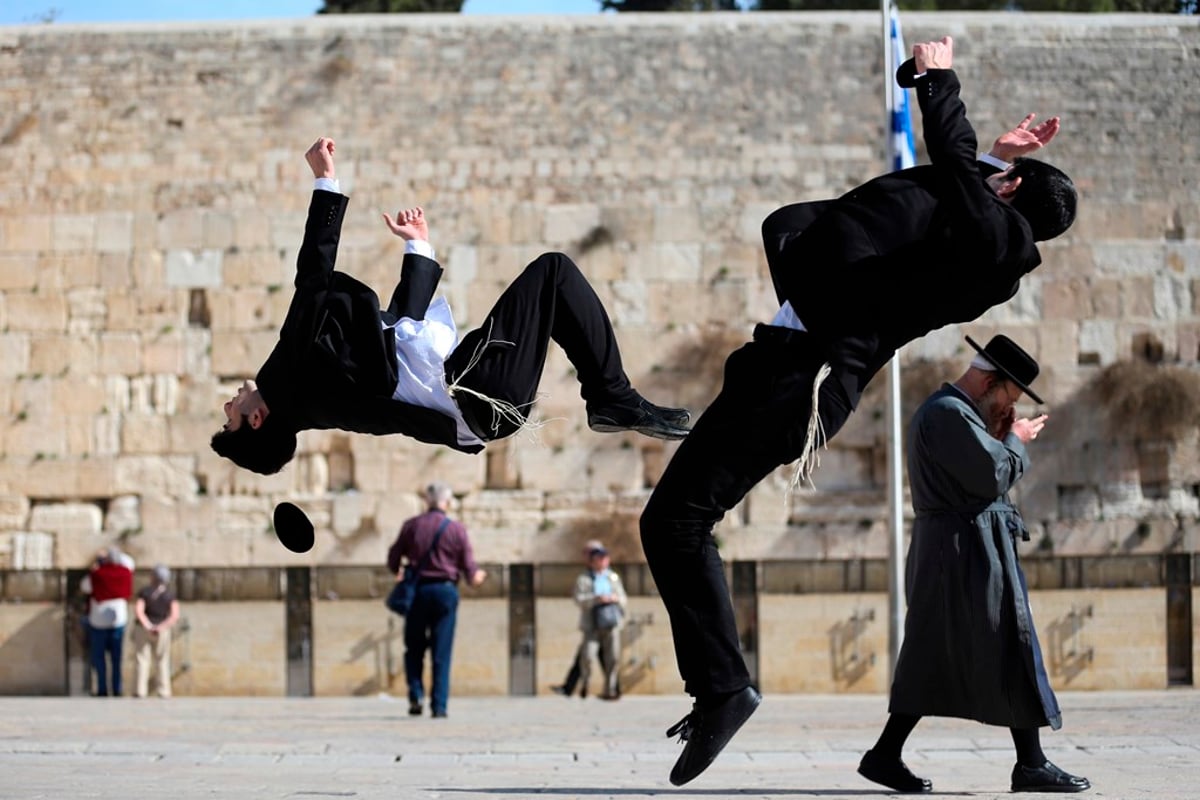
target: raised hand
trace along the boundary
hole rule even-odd
[[[335,144],[333,138],[321,137],[305,152],[305,158],[311,169],[315,178],[335,178],[334,156]]]
[[[948,69],[952,68],[953,52],[953,39],[949,36],[945,36],[941,40],[913,45],[913,55],[916,74],[921,74],[930,69]]]
[[[1027,418],[1023,418],[1015,420],[1012,425],[1012,433],[1018,437],[1023,443],[1028,443],[1037,437],[1044,427],[1048,415],[1044,414],[1031,419]]]
[[[399,210],[394,218],[385,212],[382,215],[385,222],[391,232],[407,241],[412,240],[428,241],[428,226],[421,206]]]
[[[1060,129],[1060,117],[1054,116],[1035,126],[1029,127],[1037,115],[1030,113],[1013,129],[1003,134],[996,139],[989,154],[1006,162],[1011,162],[1019,157],[1027,155],[1040,149],[1046,145],[1056,136]]]

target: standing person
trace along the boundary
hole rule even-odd
[[[142,698],[148,696],[150,678],[153,670],[155,676],[157,692],[160,697],[167,698],[171,696],[171,671],[170,652],[173,627],[179,618],[179,603],[169,585],[171,572],[164,564],[158,564],[153,568],[151,583],[139,590],[135,604],[135,616],[138,624],[133,629],[133,642],[136,649],[136,696]]]
[[[875,746],[864,755],[858,771],[865,777],[900,792],[929,792],[932,783],[911,773],[900,758],[903,744],[922,716],[958,717],[1009,728],[1018,758],[1011,777],[1011,791],[1076,792],[1091,788],[1088,779],[1069,775],[1047,759],[1040,745],[1039,727],[1061,728],[1061,713],[1047,677],[1015,544],[1016,537],[1030,537],[1008,494],[1031,466],[1026,446],[1041,432],[1048,417],[1016,418],[1015,405],[1024,392],[1039,405],[1043,402],[1030,387],[1040,370],[1036,361],[1008,337],[997,335],[983,349],[967,336],[967,342],[979,353],[959,379],[932,394],[915,413],[908,430],[907,469],[915,518],[906,567],[907,610],[904,637],[891,689],[890,717]]]
[[[599,541],[592,541],[587,546],[587,567],[576,580],[574,598],[580,609],[579,626],[582,636],[580,651],[577,656],[582,695],[586,696],[593,661],[599,660],[604,677],[600,699],[615,700],[620,698],[619,673],[621,649],[620,636],[627,600],[627,595],[619,575],[611,569],[609,552]]]
[[[389,231],[406,241],[400,279],[384,312],[375,291],[348,275],[334,270],[340,230],[349,199],[340,193],[335,171],[333,139],[321,138],[304,154],[316,181],[297,263],[296,289],[277,343],[253,381],[246,381],[224,408],[226,423],[210,440],[213,450],[244,468],[267,475],[280,470],[294,455],[298,430],[335,429],[379,435],[400,434],[467,453],[481,452],[486,442],[511,435],[527,424],[552,339],[562,347],[577,373],[591,429],[600,432],[632,430],[665,440],[686,437],[687,411],[652,405],[630,386],[607,311],[577,266],[561,252],[540,255],[503,291],[480,328],[467,334],[460,344],[451,311],[444,298],[432,299],[443,270],[434,259],[423,209],[414,208],[383,216]]]
[[[1041,263],[1036,243],[1060,235],[1074,220],[1076,195],[1069,178],[1051,166],[1026,158],[1000,171],[977,160],[977,139],[966,117],[952,63],[952,40],[948,38],[914,46],[915,82],[931,164],[883,175],[832,201],[784,207],[769,216],[762,227],[767,258],[781,307],[770,325],[757,325],[753,340],[728,357],[723,388],[674,455],[651,496],[640,520],[645,556],[671,621],[678,666],[688,694],[694,698],[692,711],[667,732],[685,744],[669,778],[675,786],[689,782],[706,769],[762,701],[745,665],[713,526],[763,478],[782,465],[799,460],[797,479],[808,477],[822,445],[842,427],[871,378],[903,344],[947,324],[969,321],[1014,296],[1021,278]],[[1032,114],[996,141],[988,158],[993,163],[1040,149],[1059,131],[1057,117],[1030,129]]]
[[[80,589],[85,594],[90,595],[88,617],[88,635],[91,667],[95,677],[95,697],[121,696],[123,692],[122,673],[123,641],[128,619],[128,601],[133,593],[133,580],[134,560],[114,545],[99,551],[89,573],[81,580]]]
[[[399,575],[403,563],[419,564],[424,556],[426,562],[419,572],[416,592],[404,626],[405,655],[404,660],[410,715],[418,716],[423,712],[424,686],[423,676],[425,651],[430,650],[432,659],[431,716],[437,718],[447,717],[452,650],[459,600],[457,582],[461,576],[472,586],[480,586],[488,574],[476,564],[465,526],[449,518],[447,513],[454,495],[445,483],[432,483],[426,489],[427,512],[405,521],[387,556],[388,569]]]

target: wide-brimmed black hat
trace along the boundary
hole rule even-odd
[[[1038,362],[1016,343],[1004,335],[995,335],[985,347],[981,347],[967,335],[965,340],[1003,375],[1018,386],[1037,404],[1045,403],[1030,387],[1040,372]]]
[[[275,531],[281,544],[291,551],[297,553],[305,553],[313,547],[315,540],[314,526],[303,510],[289,502],[281,502],[274,508],[273,519]]]

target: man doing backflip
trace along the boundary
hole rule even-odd
[[[1074,220],[1076,197],[1071,180],[1057,169],[1030,159],[1001,163],[1039,148],[1058,132],[1057,117],[1030,129],[1031,116],[995,142],[989,164],[978,161],[976,135],[967,119],[952,64],[953,42],[948,38],[914,46],[915,85],[931,164],[883,175],[832,201],[787,206],[771,214],[763,224],[764,245],[781,309],[770,325],[757,325],[753,340],[728,357],[723,387],[669,463],[641,516],[641,536],[646,558],[670,618],[679,670],[694,703],[692,712],[667,732],[686,744],[669,777],[673,785],[687,784],[707,767],[760,703],[742,656],[731,602],[712,528],[768,473],[799,458],[802,476],[810,470],[817,449],[842,427],[869,381],[903,344],[945,325],[970,321],[1014,296],[1021,278],[1041,263],[1036,243],[1062,234]]]

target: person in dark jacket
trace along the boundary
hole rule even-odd
[[[753,340],[727,358],[723,387],[675,453],[645,507],[640,523],[644,553],[671,622],[679,671],[694,707],[667,735],[679,735],[685,746],[669,777],[673,785],[685,784],[704,771],[761,702],[740,651],[738,629],[712,527],[758,482],[784,464],[798,461],[797,482],[810,474],[821,446],[842,427],[870,380],[903,344],[947,324],[969,321],[1014,296],[1021,278],[1041,263],[1036,243],[1060,235],[1074,220],[1076,197],[1071,180],[1057,169],[1031,159],[1006,162],[1041,148],[1059,131],[1057,117],[1031,128],[1032,115],[1000,138],[982,164],[952,66],[953,42],[948,38],[914,46],[915,85],[931,164],[883,175],[834,200],[783,207],[764,220],[763,235],[769,267],[781,308],[770,324],[756,326]]]
[[[906,567],[907,612],[904,637],[891,687],[890,717],[876,745],[862,757],[859,773],[899,792],[931,792],[931,781],[914,775],[901,760],[901,747],[922,716],[958,717],[1010,728],[1018,757],[1011,776],[1011,791],[1078,792],[1091,787],[1087,779],[1066,773],[1047,759],[1040,745],[1039,727],[1060,728],[1061,713],[1046,673],[1015,544],[1016,537],[1030,537],[1008,494],[1031,466],[1026,446],[1038,437],[1048,417],[1016,418],[1015,404],[1024,393],[1040,405],[1043,400],[1029,387],[1040,371],[1036,361],[1008,337],[998,335],[982,348],[967,336],[967,342],[979,352],[962,377],[931,395],[915,413],[908,430],[907,467],[915,518]]]
[[[396,433],[470,453],[480,452],[486,442],[512,434],[527,424],[551,339],[562,347],[577,372],[591,430],[602,432],[632,430],[665,440],[687,436],[688,412],[652,404],[631,387],[606,310],[576,265],[562,253],[545,253],[530,263],[499,297],[482,326],[458,342],[453,317],[444,298],[433,299],[442,271],[435,259],[423,210],[415,207],[384,218],[389,230],[406,241],[400,280],[385,311],[373,289],[334,268],[347,197],[340,194],[335,173],[333,139],[321,138],[304,154],[316,181],[297,263],[296,290],[282,326],[279,341],[252,381],[246,381],[224,408],[227,423],[212,438],[212,449],[244,468],[267,475],[280,470],[294,455],[298,430],[336,429],[379,435]]]

